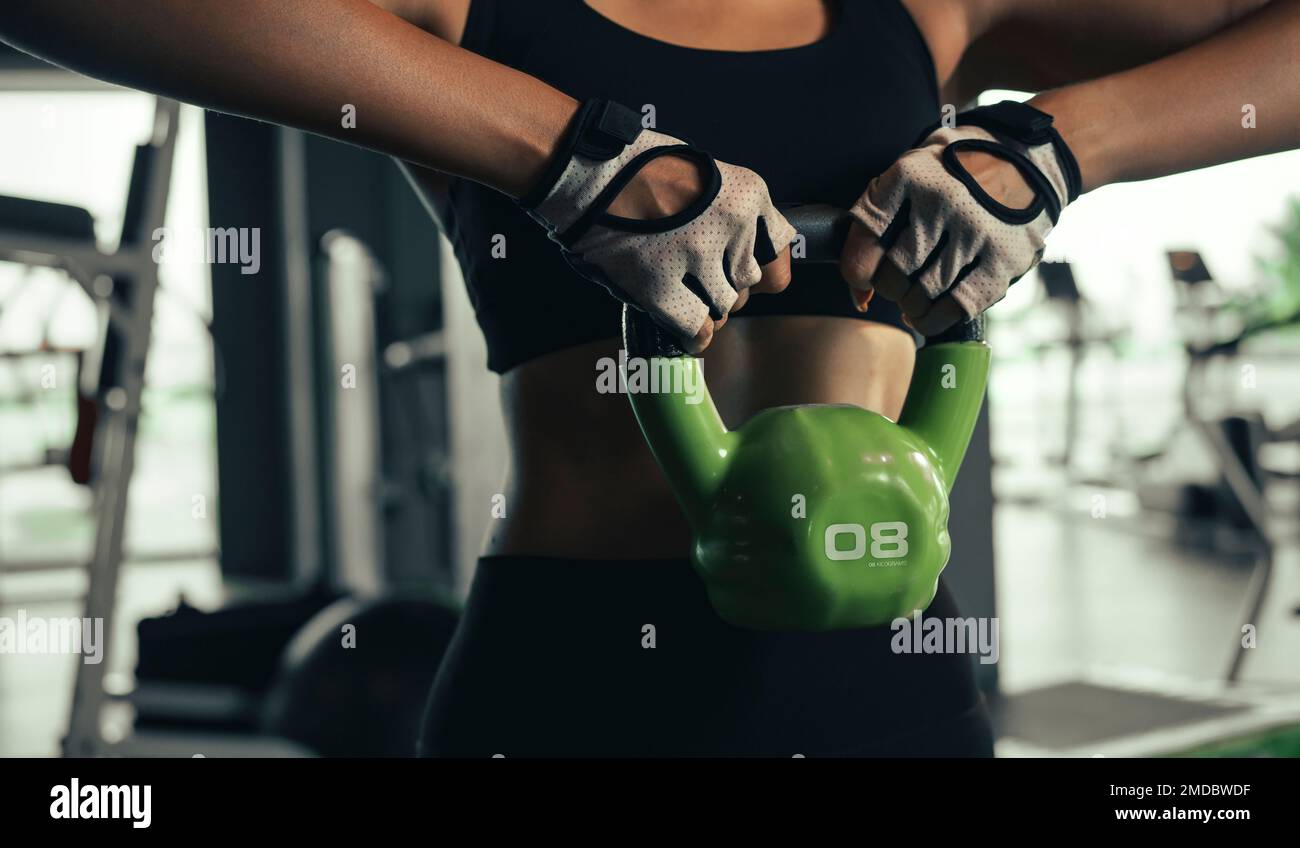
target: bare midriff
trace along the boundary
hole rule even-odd
[[[503,377],[501,390],[510,450],[505,517],[493,522],[485,553],[611,559],[677,557],[689,553],[689,530],[640,432],[625,394],[602,392],[598,374],[618,357],[619,343],[612,339],[550,353],[511,370]],[[793,404],[852,403],[896,419],[904,400],[915,356],[913,337],[896,327],[847,318],[803,316],[745,318],[738,314],[720,331],[704,356],[704,371],[709,390],[728,428],[736,428],[762,409]]]

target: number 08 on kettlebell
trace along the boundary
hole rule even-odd
[[[690,523],[693,536],[692,561],[719,616],[733,625],[760,629],[814,631],[879,626],[927,607],[936,593],[938,579],[950,556],[949,494],[976,423],[987,384],[990,353],[977,320],[929,340],[919,353],[904,408],[898,422],[852,405],[808,405],[765,409],[736,431],[727,431],[705,386],[699,360],[682,352],[643,312],[624,309],[624,339],[629,357],[649,358],[651,369],[687,369],[683,379],[660,380],[657,393],[629,393],[633,409],[652,451]],[[797,207],[785,213],[805,239],[808,261],[834,261],[842,238],[843,214],[826,207]],[[665,390],[672,387],[697,387],[697,394]]]

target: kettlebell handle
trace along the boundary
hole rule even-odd
[[[829,264],[838,262],[853,219],[846,210],[824,204],[781,204],[781,211],[803,240],[799,256],[792,260],[797,264]],[[623,330],[625,347],[629,356],[660,357],[687,356],[686,352],[671,335],[660,328],[645,312],[626,304],[623,311]],[[955,325],[935,336],[927,338],[927,345],[985,340],[982,316]]]
[[[683,371],[683,385],[697,385],[703,390],[690,403],[674,392],[629,392],[629,399],[646,439],[687,515],[694,522],[707,513],[714,488],[725,475],[736,434],[728,432],[708,392],[701,366],[702,360],[687,354],[672,335],[662,329],[642,310],[626,305],[623,312],[624,345],[629,360],[673,359]],[[983,340],[982,322],[978,319],[955,326],[939,336],[930,338],[917,355],[907,398],[897,423],[931,447],[946,488],[951,488],[977,421],[987,382],[990,352]],[[847,213],[826,205],[791,205],[781,209],[803,238],[798,262],[826,263],[837,261],[851,222]]]

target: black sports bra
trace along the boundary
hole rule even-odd
[[[763,176],[777,202],[821,202],[847,206],[939,117],[937,82],[928,48],[901,0],[844,0],[826,37],[805,47],[749,52],[719,51],[680,47],[632,32],[601,15],[581,0],[473,0],[461,46],[536,77],[575,98],[606,97],[639,110],[653,104],[657,130],[687,138],[724,161],[748,167]],[[548,352],[619,335],[621,304],[600,286],[575,274],[545,232],[507,197],[472,181],[455,179],[450,184],[447,224],[488,349],[488,367],[499,374]],[[791,285],[780,295],[756,295],[735,317],[802,314],[850,317],[903,326],[895,305],[877,297],[866,316],[856,311],[834,265],[797,268]]]

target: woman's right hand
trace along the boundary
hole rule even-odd
[[[776,208],[761,177],[748,169],[715,161],[700,149],[671,137],[641,128],[639,114],[605,100],[584,104],[546,174],[536,188],[520,201],[563,247],[566,258],[580,274],[605,286],[615,297],[645,311],[693,354],[704,349],[730,313],[744,305],[750,290],[780,292],[790,280],[788,247],[796,232]]]

